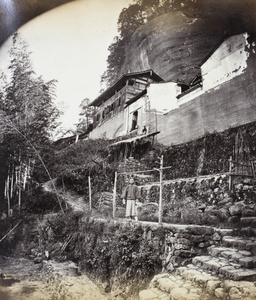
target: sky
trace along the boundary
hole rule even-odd
[[[79,119],[79,105],[83,99],[88,98],[93,101],[99,94],[100,88],[100,80],[101,76],[106,69],[106,60],[109,53],[107,49],[112,42],[114,37],[118,35],[117,28],[117,22],[119,14],[124,7],[127,7],[133,0],[77,0],[66,4],[62,5],[38,16],[19,28],[21,35],[28,43],[34,69],[39,77],[41,75],[46,81],[54,79],[58,80],[56,92],[56,97],[55,104],[65,112],[60,120],[64,129],[75,129],[75,125]],[[5,69],[8,63],[8,50],[11,44],[10,38],[4,43],[0,49],[0,68]]]

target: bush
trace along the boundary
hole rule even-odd
[[[187,143],[173,146],[162,149],[162,153],[164,156],[164,165],[172,167],[170,169],[166,169],[164,172],[165,179],[183,178],[190,177],[228,172],[229,168],[228,160],[230,156],[234,156],[234,152],[236,152],[236,141],[239,135],[243,141],[244,153],[249,153],[252,157],[256,157],[256,142],[255,138],[256,130],[256,121],[239,127],[229,129],[223,132],[216,132],[208,134],[201,138]]]
[[[33,190],[29,191],[27,191],[24,195],[24,205],[28,213],[42,214],[44,213],[51,212],[55,211],[56,212],[60,210],[60,208],[58,200],[56,195],[50,192],[46,192],[42,187],[39,187]]]

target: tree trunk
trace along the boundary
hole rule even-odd
[[[10,173],[12,173],[11,176],[11,185],[10,198],[13,199],[14,185],[14,170],[15,170],[13,166],[12,172]]]
[[[12,216],[11,215],[10,199],[9,188],[9,173],[6,180],[6,195],[7,199],[8,211],[8,217]]]
[[[19,179],[18,190],[18,208],[20,211],[21,205],[21,166],[20,164],[19,171],[19,177],[18,181]]]
[[[25,191],[27,179],[28,167],[28,165],[26,165],[24,177],[23,186],[23,191]]]

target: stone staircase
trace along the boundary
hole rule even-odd
[[[256,204],[254,203],[246,203],[245,201],[235,202],[232,206],[229,207],[230,218],[229,221],[233,226],[235,234],[240,236],[247,237],[256,237]]]
[[[214,245],[207,248],[207,255],[193,257],[191,264],[177,268],[174,272],[156,275],[152,280],[148,289],[139,292],[139,300],[216,300],[220,299],[231,300],[256,300],[256,237],[247,238],[239,236],[224,235],[219,246]],[[231,233],[230,229],[227,233]]]

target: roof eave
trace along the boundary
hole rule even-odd
[[[121,89],[123,84],[122,84],[124,80],[126,80],[131,77],[134,77],[144,75],[148,75],[154,80],[159,82],[164,81],[164,80],[151,69],[145,71],[129,73],[123,75],[111,86],[95,99],[90,105],[93,106],[98,106],[104,101],[105,97],[111,97],[111,94],[114,94],[115,91],[119,84],[121,86],[120,90]]]

